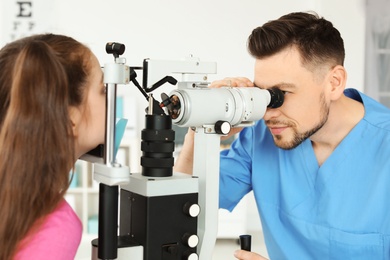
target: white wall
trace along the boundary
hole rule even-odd
[[[128,1],[118,0],[104,1],[72,0],[63,1],[57,0],[53,4],[55,16],[52,31],[69,34],[89,45],[98,57],[102,64],[112,61],[112,57],[106,54],[104,48],[106,41],[118,41],[126,44],[127,49],[125,55],[129,64],[134,65],[141,65],[144,58],[170,59],[181,59],[191,54],[205,61],[216,61],[218,65],[218,75],[210,75],[210,80],[231,76],[245,76],[253,79],[253,60],[246,51],[246,40],[251,30],[269,20],[274,19],[288,12],[314,10],[333,22],[344,37],[346,49],[346,67],[349,72],[348,86],[363,90],[364,51],[364,0],[346,0],[342,1],[332,0],[300,0],[296,1],[282,0],[277,1],[255,0],[202,0],[194,1],[172,0],[158,0]],[[142,111],[146,105],[144,100],[131,84],[131,94],[139,98],[139,106]],[[138,126],[143,126],[143,114],[141,112],[138,119]]]
[[[39,12],[38,23],[40,30],[67,34],[89,45],[102,64],[112,61],[112,56],[105,54],[105,43],[109,41],[117,41],[126,44],[127,49],[125,55],[129,65],[141,65],[144,58],[168,59],[181,59],[191,54],[205,61],[216,61],[218,65],[218,73],[210,76],[211,80],[231,76],[245,76],[253,79],[253,60],[246,51],[246,40],[252,29],[271,19],[275,19],[284,14],[294,11],[306,11],[313,10],[333,22],[340,31],[345,41],[346,53],[346,60],[345,65],[349,73],[348,86],[363,90],[364,60],[364,33],[365,29],[364,0],[280,0],[276,1],[266,0],[200,0],[196,1],[172,0],[144,0],[140,1],[126,0],[95,1],[91,0],[31,0],[34,4],[34,8],[40,6],[47,9],[45,13]],[[9,27],[4,17],[12,17],[11,9],[5,6],[10,5],[14,7],[16,0],[3,0],[0,4],[2,18],[0,26],[3,30],[3,37],[0,41],[4,45]],[[139,110],[137,114],[138,127],[142,128],[144,123],[143,110],[147,104],[132,84],[126,87],[129,94],[137,97]],[[258,228],[256,210],[251,210],[248,216],[248,222],[251,228]]]
[[[344,40],[346,52],[345,66],[348,72],[348,78],[347,87],[355,88],[361,91],[364,91],[364,70],[365,34],[365,0],[346,0],[342,1],[332,0],[328,1],[322,0],[319,6],[320,14],[326,18],[333,22],[334,26],[339,30]]]
[[[55,31],[69,34],[88,44],[97,55],[102,64],[112,61],[112,57],[105,53],[104,46],[107,41],[116,41],[125,43],[127,49],[125,55],[129,64],[134,65],[142,65],[143,58],[170,59],[181,59],[191,54],[205,61],[215,61],[218,65],[218,75],[210,75],[210,80],[231,76],[245,76],[253,79],[253,60],[246,51],[246,40],[252,29],[270,19],[274,19],[287,12],[312,9],[311,1],[285,1],[276,6],[265,1],[251,0],[236,1],[232,0],[194,1],[167,0],[161,1],[150,0],[138,1],[123,1],[119,0],[105,1],[78,1],[74,0],[58,1],[55,11],[57,13]],[[147,104],[135,88],[130,86],[134,90],[128,90],[130,94],[139,97],[139,108],[141,112]],[[138,124],[141,128],[144,123],[143,113],[138,113]],[[165,87],[162,91],[169,92],[171,88]],[[141,77],[137,78],[141,81]]]
[[[364,8],[364,0],[298,0],[294,1],[284,0],[275,1],[265,0],[200,0],[196,1],[170,0],[145,0],[141,1],[127,0],[96,1],[88,0],[30,0],[33,4],[32,9],[40,31],[48,31],[67,34],[89,45],[102,64],[112,61],[112,57],[104,52],[105,43],[109,41],[117,41],[126,44],[127,49],[125,55],[129,65],[141,65],[144,58],[168,59],[181,59],[191,54],[205,61],[216,61],[218,65],[218,74],[209,76],[211,80],[231,76],[245,76],[253,79],[253,60],[246,51],[246,40],[251,30],[269,20],[274,19],[289,12],[314,10],[334,23],[344,37],[346,49],[346,67],[349,72],[348,86],[363,90],[364,52],[364,33],[365,29]],[[17,0],[4,0],[0,6],[3,19],[0,22],[5,26],[10,27],[3,18],[11,19],[13,15],[9,6],[14,7]],[[145,101],[131,84],[131,95],[139,97],[139,107],[143,109],[146,105]],[[143,116],[139,115],[139,125],[143,125]],[[7,39],[3,34],[0,44],[4,44]],[[38,8],[46,8],[44,13],[39,12]]]

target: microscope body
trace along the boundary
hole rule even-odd
[[[197,230],[197,215],[193,208],[198,208],[198,180],[185,175],[160,178],[151,178],[140,175],[134,175],[131,179],[130,183],[121,187],[120,198],[121,196],[120,226],[119,231],[121,236],[127,236],[141,244],[144,248],[144,255],[142,259],[147,260],[159,259],[166,260],[191,259],[198,259],[190,256],[196,254],[196,247],[198,243]]]
[[[120,197],[120,226],[119,230],[120,236],[129,236],[144,246],[144,260],[151,260],[158,259],[165,260],[188,259],[197,259],[196,248],[198,244],[197,227],[197,219],[200,209],[198,202],[198,179],[186,174],[173,174],[174,157],[173,157],[175,133],[172,129],[172,121],[170,117],[158,109],[153,109],[153,101],[150,96],[148,113],[145,117],[145,127],[141,135],[141,145],[142,155],[141,160],[142,174],[131,174],[129,183],[121,186]]]
[[[261,118],[273,99],[274,93],[258,89],[233,89],[207,90],[207,74],[216,72],[216,63],[203,63],[192,57],[184,61],[164,61],[144,60],[144,95],[149,101],[141,143],[142,155],[141,159],[142,173],[127,173],[128,167],[120,167],[113,158],[104,159],[104,164],[94,164],[94,179],[100,182],[99,201],[99,238],[92,241],[92,259],[173,260],[211,260],[217,234],[219,201],[219,166],[220,136],[229,133],[231,126],[246,126]],[[179,126],[192,128],[195,132],[194,160],[193,175],[181,173],[173,173],[173,156],[175,136],[172,127],[172,122]],[[127,84],[131,81],[141,88],[131,78],[133,74],[125,64],[125,60],[114,53],[116,63],[105,65],[104,80],[107,88],[116,88],[116,84]],[[178,83],[179,89],[172,92],[160,104],[150,95],[146,95],[148,84],[170,73],[181,74],[181,79]],[[112,133],[106,139],[105,158],[111,152],[115,129],[112,117],[115,113],[115,100],[116,90],[107,90],[109,94],[106,121],[106,132]],[[120,205],[118,226],[118,204]],[[221,127],[227,124],[230,127]],[[114,200],[119,198],[120,202]]]
[[[142,173],[129,174],[129,182],[120,184],[119,234],[117,240],[117,259],[162,260],[194,260],[198,259],[197,248],[199,241],[197,234],[197,225],[200,208],[198,204],[198,196],[199,186],[198,179],[190,175],[181,173],[173,174],[174,157],[173,157],[175,134],[172,128],[172,118],[165,114],[161,108],[153,109],[154,99],[150,95],[148,112],[145,116],[145,127],[142,131],[141,138],[141,149],[143,153],[141,159]],[[93,246],[92,259],[102,259],[99,255],[99,241],[96,239],[92,242]]]

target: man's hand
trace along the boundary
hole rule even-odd
[[[186,134],[182,150],[180,154],[175,163],[174,170],[176,172],[180,172],[190,174],[192,174],[193,165],[194,133],[190,128],[187,134]],[[254,87],[254,83],[247,78],[243,77],[229,77],[221,80],[217,80],[213,82],[209,86],[210,88],[231,87]],[[236,134],[242,130],[242,128],[232,128],[230,133],[226,136],[223,136],[222,139],[223,140],[227,139]]]
[[[230,87],[254,87],[254,83],[250,80],[248,78],[242,77],[228,77],[221,80],[217,80],[212,82],[209,86],[211,88]],[[241,128],[232,128],[229,134],[226,136],[221,137],[221,140],[225,140],[238,133],[243,129]]]
[[[254,87],[254,83],[250,80],[248,78],[242,77],[230,77],[220,80],[213,81],[213,82],[208,86],[212,88],[229,87]]]
[[[237,259],[242,260],[267,260],[267,259],[263,257],[258,254],[251,252],[243,250],[238,250],[236,251],[235,251],[234,255]]]

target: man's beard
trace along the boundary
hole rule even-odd
[[[294,126],[296,125],[288,122],[282,122],[274,120],[266,120],[266,124],[276,125],[282,123],[290,127],[293,132],[293,136],[291,141],[287,141],[283,142],[282,139],[283,139],[282,135],[274,135],[274,139],[275,145],[282,149],[289,150],[294,149],[304,141],[314,134],[324,126],[328,119],[329,113],[329,106],[325,102],[324,94],[322,93],[320,97],[321,108],[320,113],[321,117],[319,121],[314,127],[307,131],[302,133],[298,133]]]

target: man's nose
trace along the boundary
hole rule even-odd
[[[279,109],[277,108],[267,108],[266,112],[265,113],[263,118],[265,121],[273,119],[279,117],[281,113]]]

